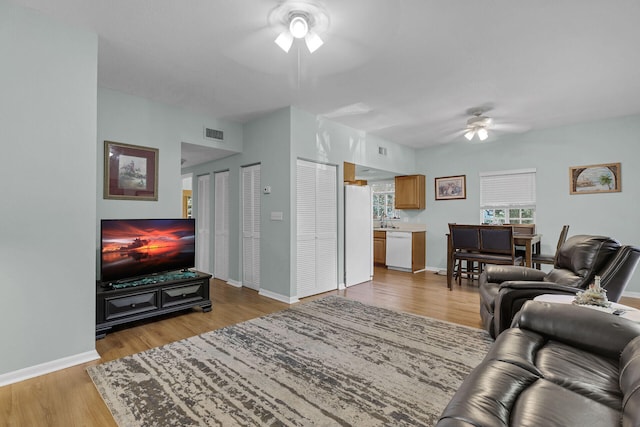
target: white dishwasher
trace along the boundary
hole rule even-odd
[[[411,271],[412,263],[412,232],[390,231],[386,231],[386,264],[388,268],[407,271]]]

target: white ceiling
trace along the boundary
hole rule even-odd
[[[418,148],[460,140],[469,107],[488,106],[497,125],[513,125],[512,130],[540,129],[591,120],[640,113],[640,0],[446,0],[329,0],[317,3],[324,7],[330,19],[327,31],[321,35],[326,44],[310,55],[302,43],[295,44],[287,55],[273,43],[280,30],[269,26],[268,15],[280,2],[275,0],[12,0],[17,3],[99,34],[98,85],[222,119],[244,122],[272,110],[291,105],[315,114],[327,114],[334,120],[400,144]]]

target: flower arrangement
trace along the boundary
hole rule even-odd
[[[601,287],[600,280],[600,276],[596,276],[593,284],[589,285],[588,289],[577,293],[573,301],[573,304],[582,305],[591,305],[609,308],[611,304],[608,300],[606,294],[606,290]]]

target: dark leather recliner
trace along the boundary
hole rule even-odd
[[[525,302],[543,294],[574,294],[589,287],[596,275],[601,276],[601,286],[607,290],[608,300],[615,302],[619,300],[640,259],[640,248],[632,246],[622,246],[614,239],[602,236],[577,235],[569,238],[559,249],[553,269],[547,273],[543,271],[525,267],[489,265],[480,277],[480,313],[483,325],[490,335],[494,338],[510,326],[513,318]]]
[[[640,324],[611,314],[569,304],[557,304],[528,301],[514,320],[514,327],[500,334],[484,359],[465,379],[443,412],[436,427],[508,426],[534,426],[557,427],[607,426],[624,427],[640,426]]]

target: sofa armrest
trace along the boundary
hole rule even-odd
[[[554,282],[516,280],[515,280],[501,282],[499,289],[501,290],[506,289],[516,291],[522,291],[526,289],[531,289],[540,290],[539,294],[551,293],[568,294],[575,294],[582,289],[576,287],[558,284]]]
[[[640,324],[611,314],[584,307],[567,304],[548,303],[535,301],[528,301],[522,308],[514,323],[521,329],[527,329],[538,333],[548,338],[610,358],[617,358],[628,343],[640,334]]]
[[[501,283],[505,281],[542,281],[546,274],[544,271],[526,267],[507,265],[487,265],[482,275],[487,283]]]
[[[549,294],[575,295],[580,289],[573,287],[561,285],[552,282],[536,281],[508,281],[500,284],[494,303],[494,329],[496,336],[506,329],[511,328],[512,321],[515,316],[521,309],[524,303],[540,295]]]

